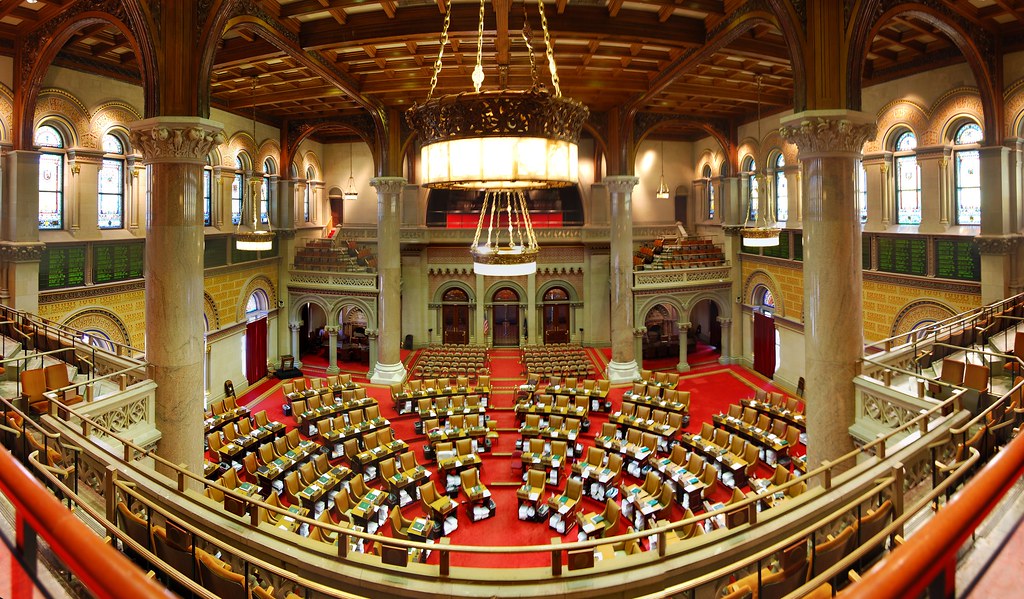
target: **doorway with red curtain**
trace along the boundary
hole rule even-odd
[[[267,318],[263,316],[247,323],[246,330],[246,359],[245,372],[247,381],[250,385],[267,376]]]
[[[776,336],[774,319],[770,314],[766,314],[759,311],[754,311],[754,320],[753,342],[754,348],[754,370],[769,378],[773,377],[776,363],[775,346],[775,340]]]

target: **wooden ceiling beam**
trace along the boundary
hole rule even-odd
[[[295,89],[287,91],[276,91],[269,93],[257,93],[254,97],[247,93],[236,99],[229,100],[227,104],[230,110],[237,110],[245,108],[251,108],[254,104],[258,106],[271,105],[289,101],[300,102],[306,102],[314,99],[335,97],[343,95],[342,91],[331,85],[320,85]]]

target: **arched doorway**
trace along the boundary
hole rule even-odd
[[[519,347],[519,300],[519,294],[513,289],[506,286],[497,290],[492,297],[492,344],[496,347]]]
[[[644,326],[647,330],[642,342],[642,356],[645,367],[658,368],[673,366],[678,363],[680,338],[678,325],[679,314],[676,308],[670,304],[657,304],[650,308],[644,318]],[[661,359],[669,359],[663,365],[657,362],[649,363]]]
[[[250,385],[267,376],[268,343],[267,312],[269,305],[269,299],[265,291],[261,289],[255,289],[247,300],[246,311],[245,356],[244,362],[246,379]]]
[[[367,316],[361,307],[354,305],[343,305],[339,311],[338,354],[339,362],[349,362],[362,365],[369,365],[369,345],[366,333],[367,323]]]
[[[721,325],[719,321],[720,311],[717,303],[709,299],[705,299],[694,304],[690,311],[690,328],[688,336],[688,347],[691,351],[695,349],[706,349],[702,346],[709,346],[708,348],[721,349]]]
[[[754,320],[753,335],[754,357],[754,370],[771,379],[781,362],[780,341],[779,334],[776,329],[773,315],[775,308],[775,300],[770,290],[763,285],[755,288],[752,300],[755,307],[753,315]]]
[[[320,363],[315,359],[325,357],[327,353],[327,336],[324,329],[327,325],[327,315],[323,308],[317,304],[307,301],[300,309],[300,317],[303,323],[300,332],[300,361],[307,362],[307,356],[315,356],[313,363]]]
[[[444,292],[442,299],[442,344],[469,344],[469,294],[461,288],[454,287]]]
[[[563,343],[568,343],[571,337],[570,318],[571,306],[568,292],[563,287],[552,287],[543,294],[543,340],[544,344]]]

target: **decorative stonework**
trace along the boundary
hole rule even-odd
[[[142,153],[144,163],[188,163],[204,165],[211,148],[224,142],[223,125],[206,119],[187,117],[158,117],[135,122],[130,125],[131,144]]]
[[[928,121],[929,117],[927,109],[918,104],[906,99],[897,99],[884,106],[877,114],[877,136],[865,144],[863,149],[864,153],[874,153],[883,151],[891,132],[898,127],[904,126],[910,129],[917,135],[922,135],[928,128]]]
[[[631,193],[633,189],[639,182],[639,178],[634,176],[606,176],[602,181],[606,186],[609,192],[613,194],[627,193]]]
[[[919,134],[919,145],[938,145],[952,139],[951,125],[961,122],[960,117],[971,116],[979,122],[984,122],[984,111],[978,89],[973,87],[959,87],[946,91],[932,106],[929,127],[923,134]]]
[[[760,286],[767,288],[771,293],[775,301],[775,313],[780,316],[786,316],[785,308],[784,297],[774,279],[766,271],[756,270],[747,279],[744,284],[742,297],[744,302],[751,302],[753,297],[753,291]]]
[[[878,128],[873,120],[865,122],[866,116],[860,113],[845,112],[852,118],[845,118],[838,114],[816,115],[812,113],[801,113],[784,120],[785,125],[780,128],[780,134],[785,140],[798,146],[800,156],[839,154],[860,154],[866,141],[874,139]]]
[[[2,123],[3,138],[0,141],[7,142],[11,142],[11,133],[14,121],[13,102],[13,93],[10,88],[0,82],[0,123]]]
[[[370,185],[374,187],[379,194],[397,194],[402,192],[408,181],[403,177],[375,177],[370,180]]]
[[[117,315],[111,311],[99,308],[93,308],[76,313],[65,320],[64,324],[71,328],[82,331],[95,330],[103,332],[110,340],[123,345],[131,346],[130,336],[127,327]]]
[[[1014,251],[1019,243],[1021,238],[1020,236],[985,236],[979,235],[974,238],[975,243],[978,248],[980,254],[987,255],[1007,255]]]
[[[44,243],[30,242],[21,243],[17,242],[2,242],[0,245],[0,259],[7,262],[37,262],[41,260],[45,245]]]
[[[33,118],[36,125],[49,116],[59,116],[63,121],[71,124],[74,140],[67,140],[69,144],[86,148],[99,148],[98,138],[92,130],[88,110],[84,104],[76,96],[65,90],[57,88],[48,88],[40,91],[36,104]]]
[[[248,282],[241,294],[236,305],[236,322],[245,322],[246,318],[245,310],[248,299],[256,289],[262,290],[266,295],[268,299],[268,309],[272,309],[277,306],[277,296],[276,287],[270,279],[262,275],[257,275]]]
[[[900,310],[893,322],[891,333],[891,337],[909,333],[919,323],[923,321],[942,321],[955,315],[957,311],[942,303],[930,299],[910,302]]]
[[[122,101],[110,101],[97,106],[90,117],[90,126],[92,131],[99,139],[114,126],[128,127],[130,123],[140,120],[142,116],[132,105]]]
[[[215,302],[211,295],[208,292],[204,291],[204,305],[203,307],[207,322],[208,330],[212,331],[220,329],[220,322],[219,313]]]

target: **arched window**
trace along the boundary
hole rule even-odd
[[[303,204],[304,222],[310,222],[310,211],[313,183],[315,176],[315,172],[312,167],[308,167],[306,174],[306,185]]]
[[[702,170],[702,178],[704,179],[707,198],[707,218],[710,220],[715,218],[715,206],[714,187],[712,179],[712,169],[707,163]]]
[[[953,140],[956,147],[954,152],[955,178],[955,193],[957,224],[962,225],[980,225],[981,211],[980,158],[978,146],[983,139],[981,127],[972,121],[963,125],[956,130]]]
[[[857,185],[856,190],[858,201],[858,206],[861,224],[867,222],[867,173],[862,161],[858,159],[857,164]]]
[[[262,179],[262,183],[260,207],[260,223],[269,223],[269,210],[271,191],[271,176],[274,172],[274,165],[271,159],[267,158],[264,162],[263,167],[264,173]]]
[[[917,143],[915,134],[910,131],[904,131],[897,136],[894,147],[896,199],[898,224],[908,224],[915,225],[921,223],[921,202],[920,171],[914,151]]]
[[[759,299],[758,297],[758,302],[762,307],[774,310],[776,306],[774,298],[772,293],[767,287],[763,287]]]
[[[85,329],[81,339],[86,344],[111,352],[116,352],[116,347],[108,334],[102,330],[96,329]]]
[[[231,212],[232,224],[239,224],[241,221],[244,201],[245,183],[245,172],[246,164],[243,160],[243,154],[240,153],[236,158],[235,163],[235,174],[232,181],[231,194]]]
[[[758,207],[759,195],[758,182],[756,178],[756,167],[753,157],[748,157],[744,163],[744,170],[747,174],[747,182],[749,206],[748,218],[751,220],[756,220],[758,213]]]
[[[58,129],[51,125],[42,125],[36,129],[34,140],[35,145],[39,147],[41,152],[39,159],[39,200],[38,229],[43,230],[59,230],[63,228],[63,199],[64,185],[63,181],[65,149],[66,145],[64,137]]]
[[[785,161],[783,154],[780,152],[775,159],[774,169],[776,204],[776,220],[780,222],[786,222],[788,219],[788,183],[786,175],[784,171]]]
[[[269,299],[265,291],[261,289],[257,289],[252,292],[247,301],[246,308],[246,314],[250,315],[256,312],[264,312],[268,310],[269,303]]]
[[[103,138],[102,143],[104,155],[99,173],[98,190],[98,228],[103,229],[118,229],[123,228],[124,195],[125,187],[125,145],[119,137],[108,132]]]
[[[204,210],[204,226],[212,226],[212,170],[210,157],[207,156],[203,172],[203,188]]]

